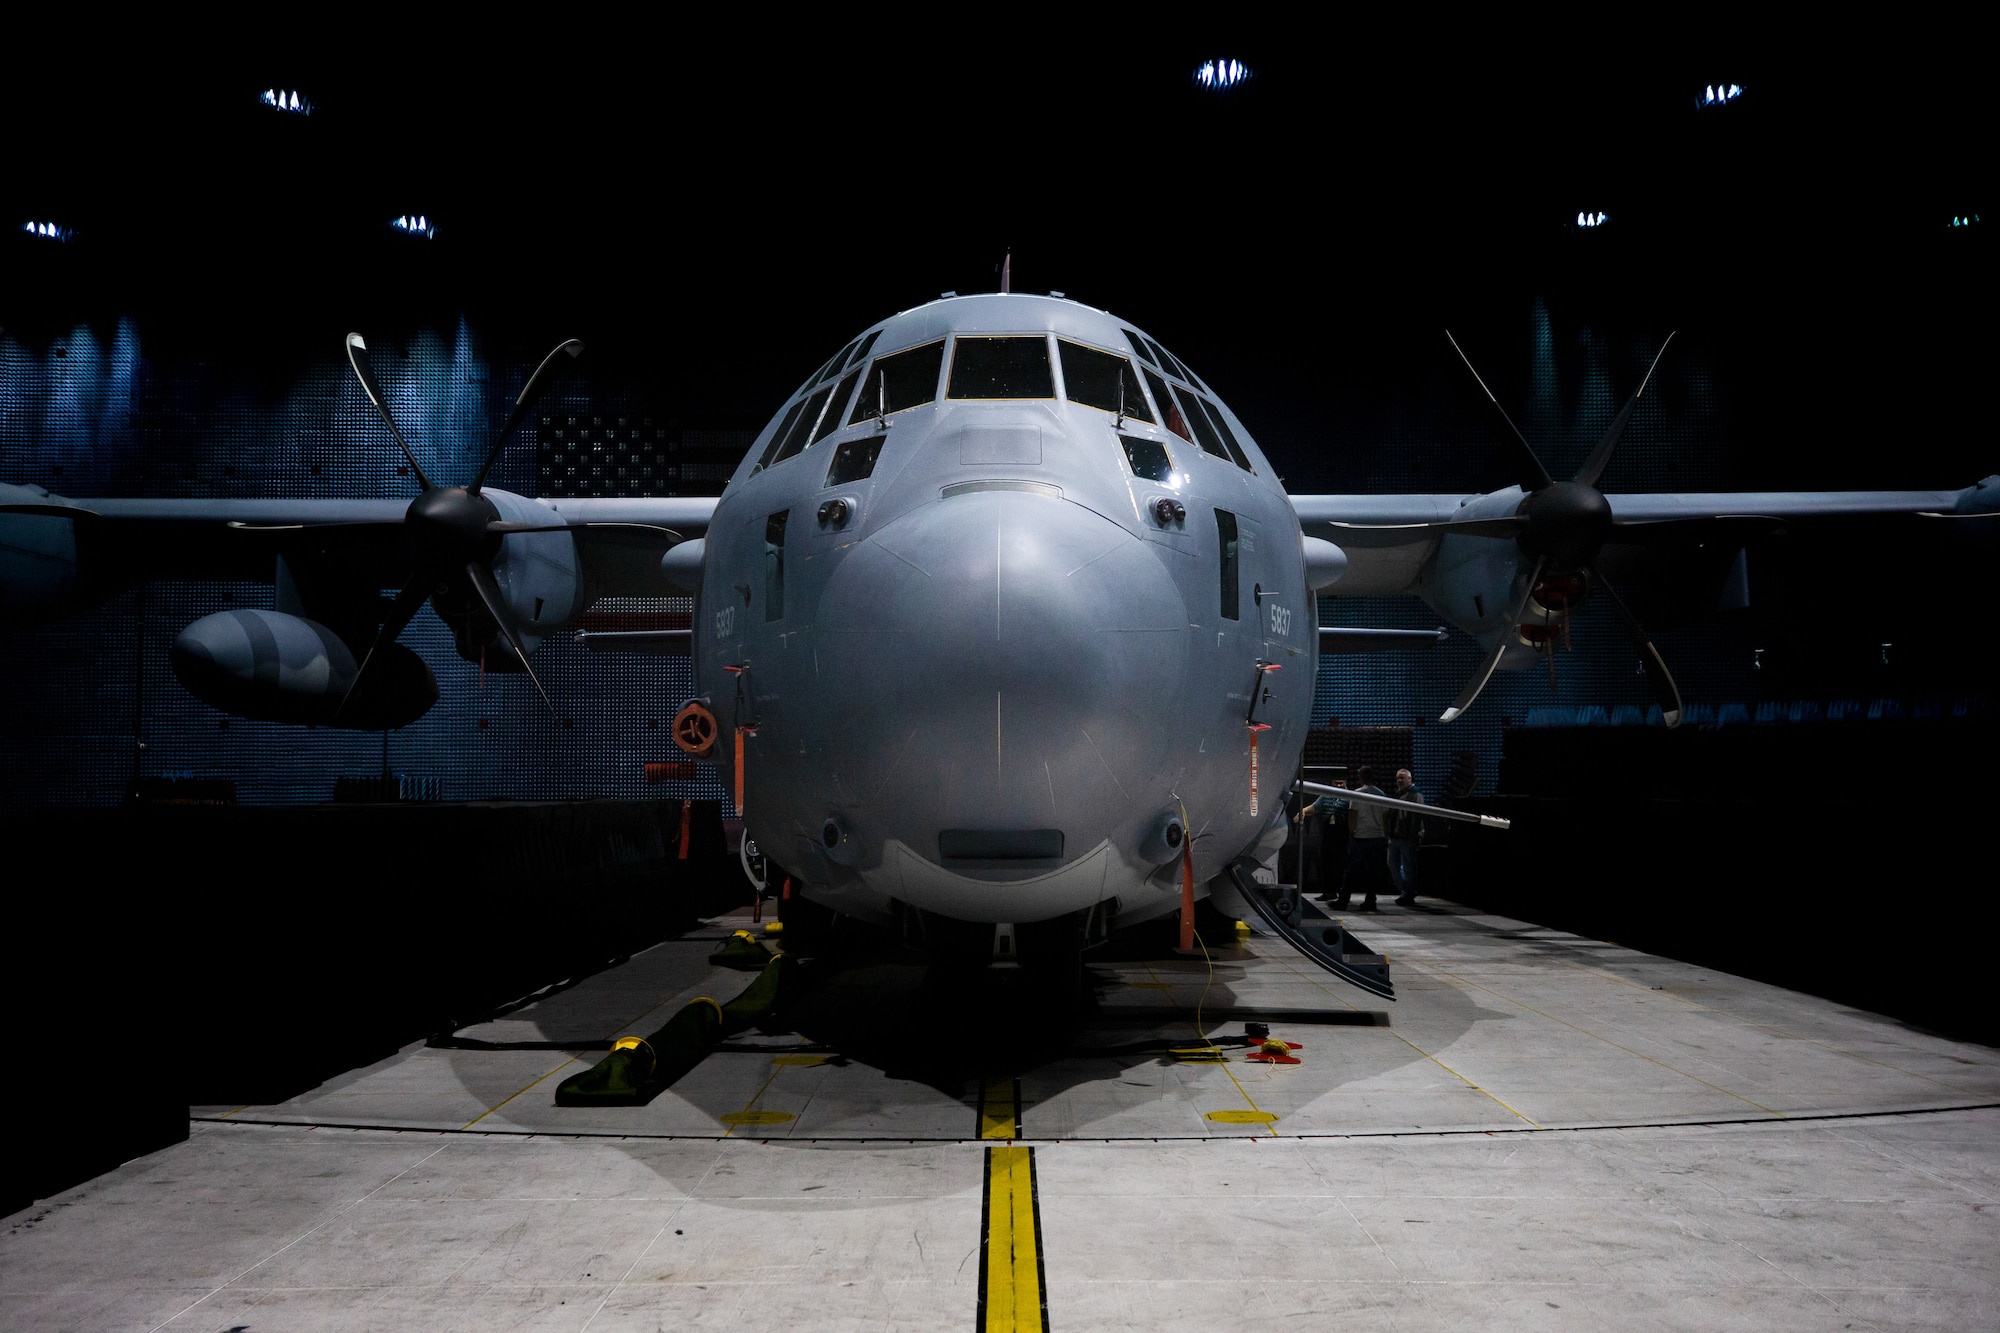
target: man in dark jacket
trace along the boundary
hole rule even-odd
[[[1406,907],[1414,905],[1418,870],[1418,853],[1425,817],[1414,812],[1391,810],[1387,818],[1387,854],[1389,875],[1397,892],[1396,904]],[[1396,799],[1419,804],[1425,804],[1425,797],[1414,785],[1409,769],[1399,769],[1395,775],[1396,788],[1393,794]]]

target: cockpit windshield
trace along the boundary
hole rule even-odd
[[[1131,364],[1127,358],[1063,339],[1057,339],[1067,397],[1071,401],[1147,423],[1154,421]]]
[[[1046,336],[960,336],[956,338],[946,395],[947,399],[1043,399],[1055,397]]]
[[[942,339],[877,358],[869,368],[849,418],[849,425],[880,415],[886,416],[934,401],[943,358],[944,343]]]

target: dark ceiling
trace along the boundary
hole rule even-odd
[[[0,250],[0,327],[29,342],[81,321],[136,315],[151,354],[274,363],[337,344],[340,333],[471,317],[501,354],[529,358],[565,334],[590,341],[596,373],[673,402],[683,424],[756,427],[802,375],[865,323],[944,291],[992,290],[1010,248],[1016,291],[1061,290],[1146,326],[1204,372],[1276,456],[1304,457],[1458,370],[1440,330],[1455,327],[1505,401],[1526,394],[1533,306],[1543,301],[1559,333],[1587,327],[1616,349],[1656,345],[1669,329],[1717,370],[1744,485],[1961,485],[2000,466],[1972,402],[1991,358],[1986,231],[1948,223],[1989,203],[1984,80],[1949,64],[1877,77],[1860,37],[1838,58],[1652,58],[1635,70],[1627,44],[1523,60],[1485,49],[1438,63],[1416,29],[1394,44],[1353,33],[1187,45],[1037,39],[1004,27],[920,45],[794,34],[783,49],[670,31],[522,38],[520,54],[491,66],[412,48],[334,60],[307,41],[233,65],[212,55],[101,77],[60,59],[0,90],[11,133],[0,224],[47,217],[75,230],[60,248],[10,232]],[[1239,55],[1255,77],[1223,96],[1198,89],[1189,71],[1210,54]],[[278,115],[256,96],[280,79],[309,93],[311,117]],[[1694,98],[1718,76],[1746,89],[1726,110],[1697,111]],[[434,242],[391,233],[387,219],[417,211],[439,224]],[[1606,212],[1605,227],[1576,228],[1581,210]]]

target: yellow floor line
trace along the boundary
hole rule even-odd
[[[571,1056],[563,1062],[545,1073],[492,1107],[462,1127],[462,1130],[468,1130],[506,1105],[568,1066],[577,1062],[577,1057]]]
[[[987,1148],[978,1326],[983,1333],[1041,1333],[1046,1327],[1046,1284],[1042,1266],[1036,1178],[1032,1148],[1015,1145]]]
[[[1556,1017],[1531,1005],[1486,986],[1431,965],[1423,969],[1448,978],[1460,985],[1480,990],[1502,1001],[1611,1046],[1746,1104],[1777,1118],[1788,1119],[1783,1113],[1647,1054],[1621,1044],[1581,1026]]]
[[[1680,1004],[1786,1040],[1813,1046],[1839,1056],[1935,1084],[1940,1087],[1956,1091],[1947,1081],[1845,1049],[1814,1038],[1799,1035],[1785,1028],[1751,1019],[1682,996],[1664,988],[1654,988],[1625,977],[1583,964],[1574,965],[1594,976],[1620,983],[1653,994],[1659,994]]]
[[[1463,1074],[1389,1025],[1383,1029],[1428,1061],[1457,1078],[1469,1088],[1487,1097],[1500,1107],[1526,1124],[1538,1130],[1544,1127],[1526,1115],[1487,1088]],[[1332,990],[1323,980],[1324,972],[1316,976],[1295,965],[1293,959],[1286,959],[1287,964],[1296,972],[1333,998],[1338,999],[1356,1011],[1360,1008],[1345,996]],[[1405,957],[1401,958],[1403,965],[1425,970],[1423,966]]]
[[[983,1140],[999,1139],[1012,1140],[1021,1137],[1019,1079],[1011,1077],[989,1077],[983,1080],[978,1125],[979,1137]]]
[[[783,1070],[784,1066],[775,1064],[772,1071],[765,1081],[738,1114],[745,1115],[754,1110],[756,1104]],[[729,1137],[739,1125],[732,1123],[726,1128],[722,1137]]]
[[[1183,1007],[1170,988],[1163,986],[1177,1015],[1188,1020],[1198,1042],[1208,1043],[1210,1039],[1196,1019],[1200,1004],[1193,1014]],[[1261,1118],[1271,1113],[1264,1113],[1237,1078],[1225,1060],[1220,1066],[1251,1110]],[[1275,1126],[1278,1116],[1270,1115],[1270,1119],[1264,1122],[1264,1129],[1273,1137],[1279,1136]],[[1213,963],[1209,959],[1209,971],[1204,983],[1204,998],[1213,978]],[[1147,966],[1148,973],[1158,979],[1149,962]],[[1204,958],[1208,958],[1204,945]]]

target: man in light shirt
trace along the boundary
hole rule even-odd
[[[1349,834],[1348,848],[1339,891],[1334,905],[1340,909],[1348,909],[1354,888],[1360,887],[1365,895],[1360,911],[1373,912],[1377,910],[1377,881],[1385,874],[1387,865],[1387,832],[1382,808],[1369,804],[1348,804],[1346,815]],[[1372,781],[1372,770],[1363,764],[1355,769],[1347,786],[1358,792],[1380,796],[1384,794]]]

